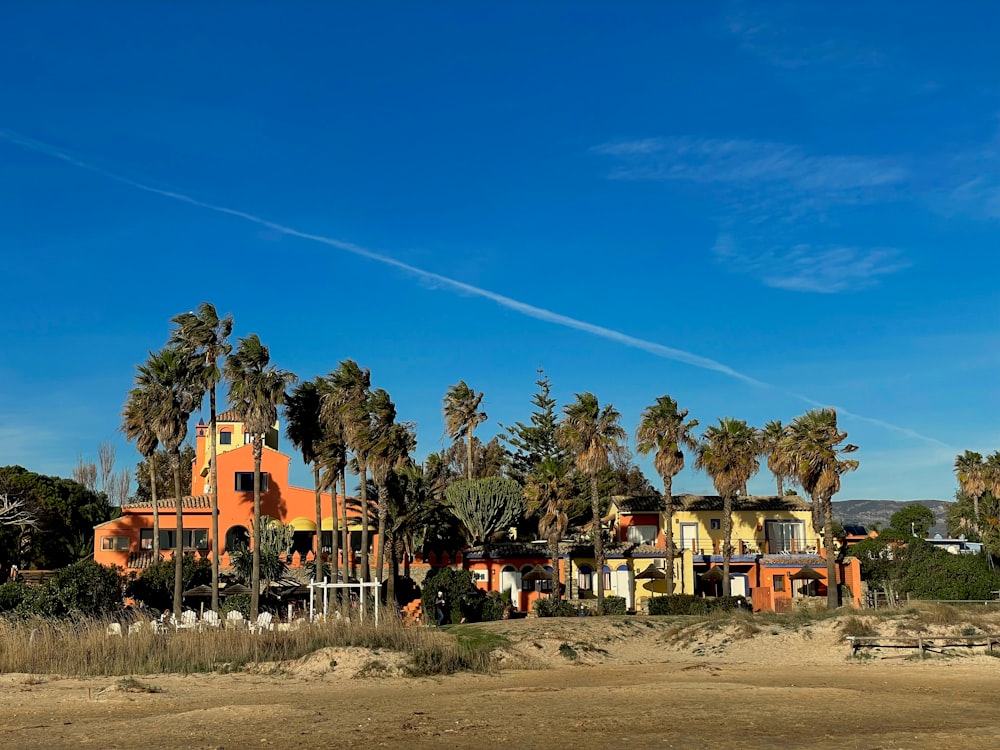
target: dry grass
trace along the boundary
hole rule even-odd
[[[249,632],[245,630],[219,629],[181,631],[158,634],[146,625],[137,632],[120,636],[107,634],[108,622],[97,620],[71,622],[54,620],[0,621],[0,672],[86,676],[105,676],[234,671],[253,665],[294,660],[325,647],[358,647],[402,652],[411,656],[410,672],[415,675],[439,674],[460,671],[489,672],[496,668],[488,646],[465,642],[438,630],[402,626],[395,618],[387,617],[376,628],[371,620],[364,623],[333,621],[282,631]]]

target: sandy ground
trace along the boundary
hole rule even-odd
[[[883,649],[863,659],[852,658],[837,620],[794,629],[763,622],[755,628],[705,624],[680,628],[653,618],[532,619],[472,626],[506,635],[512,642],[500,674],[418,678],[401,676],[399,656],[353,649],[326,649],[296,662],[264,665],[238,674],[141,676],[139,681],[162,692],[123,690],[116,678],[83,679],[0,674],[0,748],[337,748],[344,747],[481,748],[493,745],[526,748],[862,748],[869,750],[896,748],[1000,747],[1000,660],[976,650],[936,655],[920,660],[909,651]],[[883,632],[896,635],[905,625],[881,625]],[[940,632],[961,632],[952,624]]]

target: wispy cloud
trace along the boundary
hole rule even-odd
[[[152,186],[98,166],[46,143],[0,128],[0,139],[89,171],[129,187],[220,214],[243,220],[282,234],[329,246],[404,272],[434,286],[489,300],[502,307],[541,321],[579,331],[660,357],[704,370],[718,373],[755,387],[774,389],[791,397],[815,406],[823,405],[820,401],[788,391],[750,376],[716,360],[683,350],[632,336],[623,332],[574,318],[414,266],[346,241],[302,231],[247,212],[199,200],[185,194]],[[938,440],[897,425],[841,410],[846,415],[872,423],[894,432],[926,442],[941,444]]]
[[[899,251],[891,248],[865,248],[801,244],[783,248],[769,248],[757,251],[738,247],[735,238],[725,233],[719,236],[713,250],[717,260],[729,270],[755,276],[768,286],[792,291],[826,293],[834,293],[864,289],[875,286],[880,278],[908,268],[910,264]]]
[[[908,179],[908,171],[898,160],[851,155],[816,155],[794,145],[738,139],[715,139],[675,136],[616,141],[599,145],[592,150],[617,162],[608,176],[614,179],[670,181],[704,186],[710,200],[716,202],[727,218],[712,253],[730,271],[754,276],[767,286],[802,292],[834,293],[868,288],[910,265],[897,248],[865,248],[858,243],[826,244],[802,241],[802,236],[814,236],[817,225],[825,223],[829,214],[853,206],[891,201]],[[769,225],[765,240],[760,226]]]
[[[725,19],[726,31],[737,39],[744,50],[779,68],[798,70],[806,68],[832,68],[837,70],[870,69],[883,68],[887,63],[888,57],[885,52],[852,38],[846,30],[830,30],[829,24],[822,24],[820,31],[794,18],[793,13],[802,8],[796,4],[780,8],[769,5],[766,12],[756,7],[741,7],[728,14]]]
[[[716,139],[674,136],[610,142],[594,147],[593,152],[615,158],[619,162],[608,175],[614,179],[687,181],[709,185],[753,186],[760,188],[787,187],[813,199],[820,196],[852,201],[862,199],[870,191],[902,183],[906,177],[906,169],[891,160],[848,155],[810,155],[795,145],[736,139]]]

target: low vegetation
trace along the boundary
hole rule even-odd
[[[400,652],[410,656],[409,672],[417,676],[446,674],[461,671],[490,672],[496,669],[493,651],[503,642],[501,637],[454,636],[434,629],[406,627],[387,616],[376,629],[372,621],[357,623],[334,621],[283,631],[251,632],[227,629],[157,633],[145,622],[132,634],[126,623],[121,636],[108,634],[109,621],[100,619],[76,620],[34,619],[0,620],[0,672],[90,676],[141,675],[164,673],[229,672],[257,665],[295,660],[325,647],[357,647]]]

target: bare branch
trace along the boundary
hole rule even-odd
[[[97,466],[92,462],[85,462],[82,455],[78,455],[77,465],[72,471],[72,476],[74,480],[89,490],[93,492],[97,491]]]
[[[24,507],[24,498],[11,498],[7,493],[0,494],[0,526],[23,526],[34,527],[36,524],[36,520],[33,514]]]
[[[100,481],[100,489],[110,496],[112,493],[112,489],[111,485],[113,480],[116,455],[116,450],[113,444],[109,441],[103,441],[98,448],[98,462]]]

